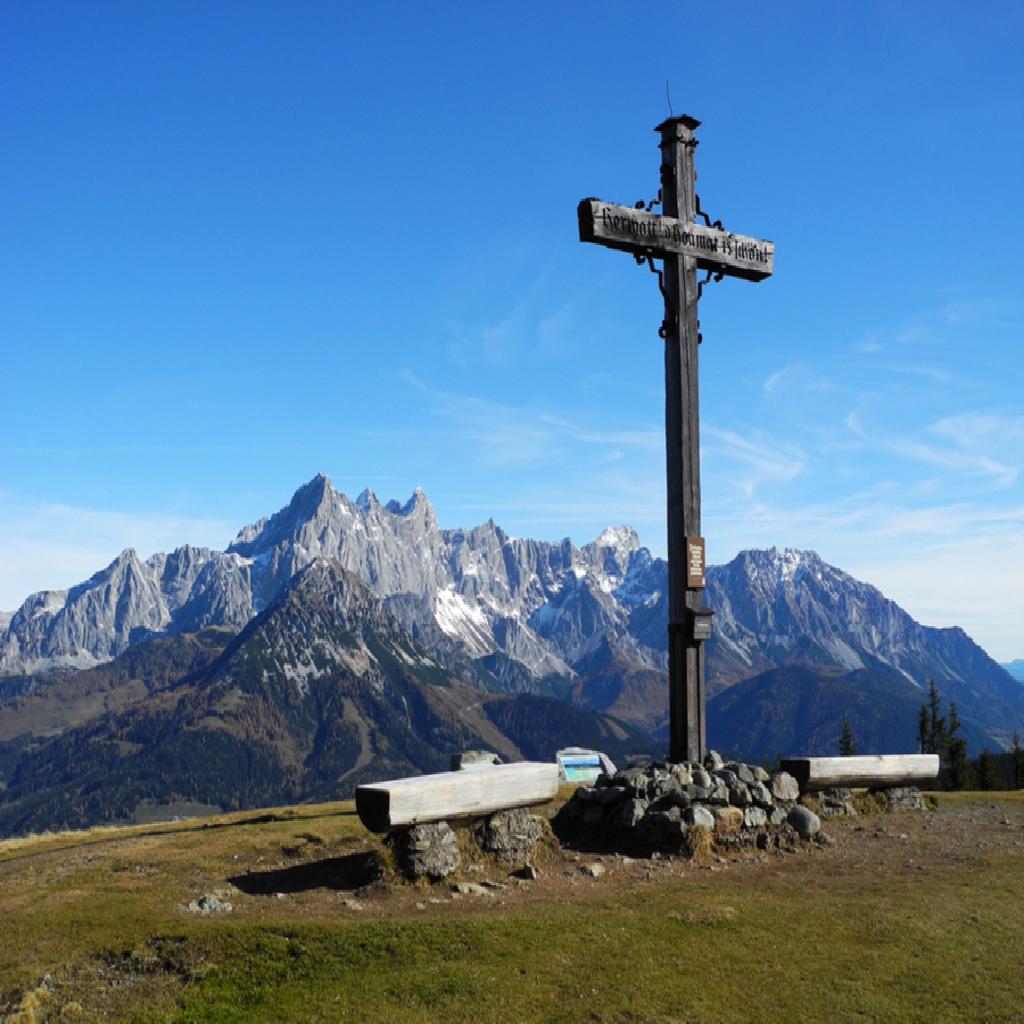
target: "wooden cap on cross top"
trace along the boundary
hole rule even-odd
[[[681,126],[691,131],[693,131],[701,125],[701,121],[688,115],[682,115],[675,117],[670,117],[656,126],[654,130],[660,132],[664,135],[671,129],[677,126]]]

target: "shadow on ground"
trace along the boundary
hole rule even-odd
[[[247,873],[231,877],[227,881],[243,892],[250,895],[292,894],[318,889],[353,890],[376,881],[383,874],[379,855],[372,851],[365,851],[274,870]]]

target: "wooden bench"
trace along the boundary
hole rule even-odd
[[[356,810],[364,826],[373,832],[387,832],[397,828],[429,822],[487,815],[506,809],[546,802],[556,795],[559,784],[559,768],[555,762],[518,762],[510,764],[476,766],[472,771],[452,771],[362,785],[356,789]]]
[[[939,772],[939,756],[932,754],[907,754],[903,755],[863,755],[824,757],[784,758],[781,762],[781,770],[787,772],[796,779],[802,791],[813,791],[831,787],[859,788],[887,788],[916,784],[936,779]]]

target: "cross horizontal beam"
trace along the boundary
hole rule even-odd
[[[694,256],[700,269],[759,282],[773,274],[775,243],[665,216],[657,215],[640,209],[606,203],[595,199],[585,199],[578,204],[579,233],[581,241],[592,242],[631,253],[660,258],[669,255]]]

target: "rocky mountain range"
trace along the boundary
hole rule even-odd
[[[362,581],[335,561],[318,558],[296,572],[270,603],[233,638],[225,630],[154,638],[117,657],[111,666],[76,673],[71,687],[57,679],[21,693],[13,714],[0,715],[0,727],[9,734],[16,719],[29,729],[0,744],[0,835],[132,818],[145,804],[244,808],[348,797],[360,781],[447,769],[450,751],[484,746],[511,760],[544,756],[580,737],[615,753],[641,748],[647,738],[609,717],[569,707],[553,697],[492,693],[458,679],[408,633]]]
[[[18,678],[100,665],[152,637],[189,634],[213,627],[238,631],[273,605],[302,570],[320,558],[336,564],[363,582],[406,632],[452,676],[482,690],[558,696],[663,738],[667,720],[666,671],[666,564],[643,547],[631,527],[613,527],[582,547],[510,536],[491,520],[471,529],[442,529],[426,496],[418,489],[407,502],[381,504],[369,490],[351,501],[321,475],[302,486],[279,513],[243,528],[224,552],[187,546],[143,560],[132,549],[71,590],[34,593],[0,629],[0,692],[16,687]],[[715,636],[707,648],[709,698],[769,670],[791,665],[849,672],[879,668],[890,669],[917,690],[932,677],[947,700],[956,700],[962,718],[998,745],[1024,726],[1024,689],[960,630],[924,627],[874,588],[829,565],[812,551],[743,551],[727,565],[709,567],[705,603],[715,609]]]

